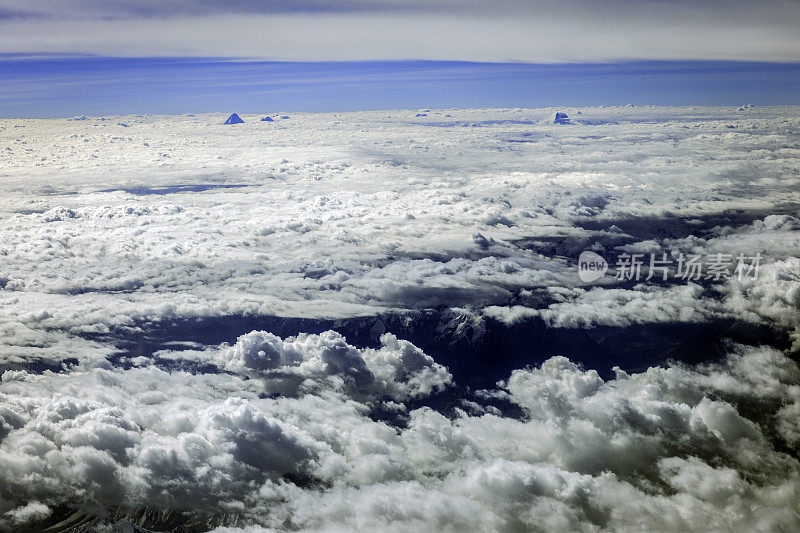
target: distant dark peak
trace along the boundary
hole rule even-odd
[[[244,121],[235,113],[233,113],[225,122],[226,125],[239,124],[244,123]]]
[[[274,120],[271,117],[267,116],[264,117],[260,119],[262,121],[271,122]]]
[[[552,122],[554,124],[569,124],[570,122],[569,118],[567,114],[563,112],[556,112],[553,117]]]

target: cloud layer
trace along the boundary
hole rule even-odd
[[[388,337],[378,352],[348,346],[332,333],[286,341],[256,331],[239,339],[235,346],[206,352],[206,357],[228,360],[227,369],[249,359],[246,375],[296,368],[315,383],[302,394],[265,398],[263,390],[275,390],[269,381],[246,380],[239,374],[168,373],[151,366],[128,370],[100,368],[68,374],[37,375],[7,371],[0,386],[0,476],[3,488],[0,505],[5,525],[33,524],[68,503],[79,503],[95,525],[107,520],[91,506],[122,509],[121,516],[134,516],[137,508],[180,509],[192,516],[277,529],[337,530],[342,529],[412,531],[438,524],[448,530],[474,526],[486,531],[598,529],[684,531],[700,524],[717,530],[790,529],[800,524],[798,500],[800,465],[791,453],[799,444],[800,369],[778,350],[737,348],[720,363],[692,368],[673,366],[630,375],[621,371],[609,382],[559,356],[536,368],[515,371],[500,387],[463,400],[452,419],[427,407],[407,411],[407,401],[430,390],[429,384],[447,386],[446,370],[434,368],[416,348]],[[352,352],[337,362],[354,361],[350,369],[301,370],[323,350]],[[382,378],[383,390],[341,387],[361,364]],[[382,401],[405,421],[391,426],[370,416]],[[501,416],[490,400],[502,399],[522,408],[522,418]],[[295,364],[263,363],[276,345],[294,354]]]
[[[246,124],[224,126],[225,115],[76,117],[68,120],[0,120],[0,528],[39,528],[68,519],[100,532],[142,525],[158,531],[184,525],[222,531],[326,530],[417,531],[424,529],[497,531],[786,530],[799,528],[800,350],[800,154],[796,135],[800,114],[796,107],[742,108],[567,108],[572,125],[552,124],[553,109],[429,109],[329,114],[242,115]],[[731,280],[621,280],[614,277],[619,254],[663,252],[761,256],[759,277]],[[675,337],[648,336],[632,347],[605,342],[604,335],[653,331],[660,325],[701,332],[688,340],[693,365],[659,358],[659,366],[646,367],[658,353],[674,354]],[[575,259],[586,248],[606,256],[612,271],[593,284],[580,281]],[[533,332],[514,360],[501,360],[505,341],[527,330]],[[578,338],[603,355],[584,368]],[[485,391],[472,386],[470,371],[488,374]],[[484,346],[485,361],[470,360],[475,345]],[[704,351],[703,336],[716,336],[713,350]],[[737,345],[730,323],[746,333]]]
[[[0,286],[6,365],[42,360],[58,365],[65,359],[98,360],[115,351],[100,338],[121,331],[136,333],[149,322],[228,316],[274,316],[333,320],[443,307],[513,323],[536,316],[552,327],[626,326],[645,323],[711,321],[724,318],[794,330],[798,311],[796,263],[799,246],[798,151],[792,136],[799,119],[796,108],[734,109],[615,108],[568,110],[578,125],[550,125],[547,110],[446,110],[421,113],[402,111],[329,115],[299,114],[270,123],[245,114],[246,124],[223,128],[224,116],[176,117],[136,116],[44,121],[7,120],[0,123],[0,163],[3,169]],[[677,279],[637,287],[614,279],[613,272],[589,287],[577,277],[575,259],[586,247],[598,250],[612,263],[619,253],[761,254],[763,269],[758,279],[711,284]]]
[[[166,4],[154,2],[75,2],[66,7],[56,2],[32,2],[21,9],[16,1],[0,8],[0,53],[65,53],[144,57],[165,56],[242,57],[293,61],[332,60],[423,59],[479,61],[577,62],[640,59],[709,59],[767,61],[800,61],[800,41],[795,32],[800,16],[800,9],[795,3],[778,1],[756,4],[749,2],[587,2],[498,2],[488,9],[484,3],[469,0],[445,4],[410,1],[320,3],[316,2],[179,2]]]

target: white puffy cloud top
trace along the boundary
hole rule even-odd
[[[556,529],[687,530],[701,523],[713,529],[790,529],[800,523],[798,500],[800,465],[794,455],[776,449],[796,450],[799,443],[800,368],[774,349],[738,348],[720,363],[693,368],[673,366],[631,375],[621,371],[609,382],[559,356],[536,368],[515,371],[498,389],[477,394],[451,419],[425,406],[405,413],[403,403],[450,378],[442,368],[432,370],[428,358],[411,345],[384,336],[382,349],[362,351],[347,345],[334,333],[284,340],[258,332],[242,337],[236,345],[207,355],[241,365],[248,349],[271,346],[294,351],[290,365],[319,358],[322,347],[351,351],[351,358],[376,372],[372,389],[342,388],[342,382],[360,373],[318,366],[305,374],[317,381],[302,394],[265,398],[262,383],[234,374],[192,374],[147,368],[103,370],[43,375],[6,371],[0,389],[0,479],[6,490],[1,501],[6,524],[21,524],[43,518],[69,501],[124,508],[121,516],[134,516],[137,508],[178,508],[196,516],[237,517],[237,521],[274,529],[348,529],[412,531],[442,523],[448,531],[470,526],[489,531]],[[406,422],[396,427],[370,417],[371,410],[380,397],[401,411]],[[502,398],[524,410],[522,418],[503,416],[486,401]],[[257,353],[259,374],[282,366],[262,363],[267,351]]]
[[[564,108],[572,124],[550,124],[553,109],[437,110],[295,115],[269,123],[243,113],[244,125],[223,126],[224,115],[92,117],[81,120],[0,120],[0,529],[36,528],[68,519],[90,530],[170,529],[182,525],[221,531],[581,531],[794,530],[800,527],[800,368],[800,157],[798,108],[738,108]],[[611,368],[620,346],[601,343],[606,332],[721,325],[773,335],[721,345],[719,354],[697,353],[694,366],[664,359],[654,368]],[[479,391],[460,380],[459,369],[470,368],[468,347],[491,341],[491,332],[525,331],[529,326],[545,340],[591,333],[609,359],[586,369],[568,349],[542,355],[538,345],[519,346],[519,362]],[[759,277],[731,280],[616,280],[614,256],[661,252],[761,256]],[[588,248],[608,258],[612,271],[593,284],[579,280],[575,258]],[[670,339],[649,338],[640,344],[643,358]],[[505,362],[486,349],[486,368]],[[347,333],[352,324],[368,324],[360,337]]]

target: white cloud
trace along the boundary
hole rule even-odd
[[[564,126],[547,123],[548,110],[431,110],[436,124],[477,123],[481,128],[440,127],[413,120],[409,111],[369,112],[337,115],[294,114],[291,119],[266,126],[251,115],[235,129],[220,126],[224,116],[172,117],[133,116],[79,121],[3,121],[0,128],[0,164],[4,170],[1,236],[0,313],[5,329],[0,344],[15,365],[39,358],[58,365],[66,358],[98,361],[115,350],[97,337],[118,329],[133,332],[144,322],[228,315],[255,315],[339,319],[426,307],[488,308],[486,314],[514,311],[520,317],[541,316],[554,325],[623,325],[671,320],[703,320],[726,314],[756,322],[780,321],[796,307],[789,295],[781,311],[753,313],[759,299],[738,295],[735,288],[701,294],[692,285],[624,289],[608,276],[598,288],[580,287],[573,258],[589,246],[599,251],[673,249],[699,253],[762,253],[764,264],[796,256],[798,238],[793,215],[768,215],[777,202],[800,205],[800,197],[792,180],[798,161],[789,126],[798,120],[795,108],[702,109],[646,108],[586,108],[580,117],[589,123]],[[733,208],[754,214],[739,225],[726,213]],[[134,196],[119,189],[170,193]],[[179,189],[198,184],[239,188]]]
[[[238,516],[243,527],[303,530],[538,529],[688,530],[700,524],[718,530],[793,529],[799,525],[797,451],[800,372],[786,350],[736,346],[718,363],[656,367],[603,380],[600,372],[580,368],[569,353],[509,373],[505,383],[486,392],[467,391],[447,369],[376,317],[387,314],[408,325],[433,309],[459,316],[449,325],[460,342],[443,348],[457,365],[460,345],[483,342],[483,317],[494,317],[512,328],[536,316],[553,328],[634,327],[673,320],[692,325],[734,318],[797,336],[798,296],[796,142],[797,109],[583,108],[586,123],[564,126],[545,123],[550,110],[431,110],[423,123],[406,111],[322,115],[302,114],[266,126],[249,114],[237,129],[220,126],[223,116],[0,121],[0,373],[0,528],[40,518],[68,503],[114,507],[123,521],[147,506]],[[761,252],[764,260],[759,278],[706,287],[699,284],[621,284],[610,275],[595,287],[580,283],[574,263],[579,252],[590,247],[603,254],[663,247],[696,252]],[[280,336],[264,331],[227,333],[225,318],[303,322],[367,320],[371,349],[333,332]],[[156,352],[128,350],[122,341],[151,343]],[[140,187],[154,193],[140,196],[120,190]],[[480,124],[475,128],[446,127],[450,122]]]
[[[18,373],[0,384],[8,432],[0,443],[0,479],[8,491],[2,495],[6,521],[45,518],[50,507],[76,502],[130,507],[180,507],[192,513],[235,513],[240,524],[285,530],[346,529],[411,531],[437,524],[447,530],[478,524],[483,530],[500,531],[516,528],[592,529],[596,528],[682,530],[702,522],[721,529],[792,528],[800,522],[796,497],[799,463],[778,446],[797,447],[798,423],[790,408],[768,413],[754,405],[783,405],[794,409],[800,402],[800,371],[795,363],[775,349],[741,347],[716,364],[655,368],[607,381],[562,357],[550,359],[540,367],[514,371],[505,384],[481,397],[504,397],[525,410],[522,420],[494,414],[445,416],[427,407],[410,411],[406,426],[393,427],[371,418],[358,390],[342,393],[335,385],[293,397],[259,398],[259,385],[236,374],[169,373],[152,368],[41,375]],[[398,348],[391,338],[383,350]],[[297,349],[316,351],[308,342]],[[300,346],[292,339],[271,339]]]
[[[69,52],[124,56],[250,57],[289,60],[442,59],[450,60],[559,62],[628,59],[702,59],[796,61],[800,56],[800,44],[795,31],[800,13],[794,3],[773,1],[757,6],[747,2],[640,3],[579,1],[567,4],[547,2],[525,3],[499,2],[490,9],[478,2],[461,2],[444,5],[416,2],[323,4],[324,10],[310,2],[305,4],[240,2],[219,7],[212,4],[115,3],[114,9],[103,3],[85,2],[65,8],[55,3],[39,3],[23,9],[16,5],[5,8],[12,13],[29,11],[30,17],[0,19],[0,51],[7,53]]]
[[[599,288],[585,289],[577,288],[574,292],[574,298],[569,301],[551,304],[547,309],[536,310],[536,315],[541,317],[548,325],[559,327],[578,328],[599,325],[607,325],[624,327],[639,323],[685,322],[690,323],[706,321],[717,313],[718,304],[711,299],[703,297],[703,288],[692,283],[665,288],[654,286],[638,286],[632,289],[613,289]]]
[[[17,525],[22,525],[33,521],[45,519],[51,514],[51,510],[47,506],[35,501],[31,501],[25,505],[11,510],[5,513],[5,516],[7,516],[12,524]]]
[[[362,350],[348,344],[342,335],[332,331],[317,335],[303,334],[285,341],[270,333],[260,331],[249,333],[239,338],[233,346],[222,349],[216,358],[221,368],[240,374],[263,378],[267,392],[286,396],[314,390],[319,387],[341,389],[354,397],[387,396],[395,400],[424,396],[445,388],[452,380],[448,371],[412,344],[387,333],[380,336],[381,348]]]

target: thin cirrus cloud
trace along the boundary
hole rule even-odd
[[[294,61],[427,59],[499,62],[512,61],[548,63],[645,59],[706,59],[792,62],[800,60],[800,38],[796,31],[800,18],[800,4],[789,2],[637,2],[535,2],[522,4],[504,1],[489,6],[472,0],[426,3],[410,1],[351,2],[325,3],[311,0],[297,3],[238,1],[222,5],[210,2],[103,2],[87,1],[70,3],[69,8],[58,2],[32,2],[22,8],[7,0],[0,1],[0,54],[73,53],[132,57],[192,56],[253,58]]]

